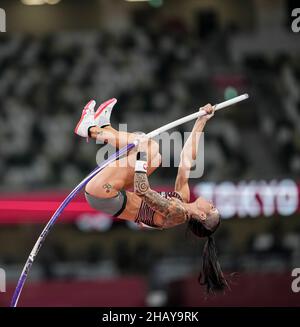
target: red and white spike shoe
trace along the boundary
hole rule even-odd
[[[80,119],[74,131],[77,135],[84,137],[88,137],[88,131],[89,127],[94,126],[96,125],[94,116],[95,114],[94,110],[96,103],[93,99],[87,103],[82,112],[81,118]]]
[[[110,118],[112,110],[114,106],[117,102],[117,99],[113,98],[109,100],[108,100],[100,105],[96,111],[95,114],[94,119],[95,117],[95,124],[100,127],[104,127],[105,126],[110,125]]]

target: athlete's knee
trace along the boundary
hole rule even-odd
[[[148,150],[148,157],[154,158],[155,157],[158,155],[159,155],[159,145],[156,141],[151,139],[150,141],[149,139]]]
[[[149,165],[155,168],[157,168],[161,165],[162,159],[162,157],[160,153],[157,153],[157,154],[151,157]]]
[[[162,161],[162,156],[159,152],[157,155],[158,165],[159,167],[161,165]]]
[[[159,152],[159,145],[155,140],[147,138],[148,137],[142,136],[141,136],[139,140],[139,151],[143,151],[147,152],[148,158],[153,157],[155,157]]]
[[[148,176],[152,174],[156,169],[158,169],[161,164],[161,157],[160,153],[157,153],[156,155],[148,159],[148,169],[147,174],[148,172]]]

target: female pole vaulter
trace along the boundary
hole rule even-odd
[[[110,118],[112,110],[117,101],[115,98],[102,103],[95,112],[96,101],[92,100],[83,109],[81,118],[75,129],[75,133],[86,138],[90,137],[98,141],[110,144],[118,148],[122,147],[138,139],[138,146],[129,152],[127,156],[120,159],[108,166],[99,174],[92,178],[86,186],[85,191],[86,200],[92,208],[122,219],[133,221],[144,227],[163,229],[174,227],[185,223],[194,235],[200,238],[207,238],[203,253],[202,272],[199,277],[199,282],[205,285],[208,293],[223,290],[228,286],[221,269],[217,258],[215,245],[212,235],[220,225],[220,217],[218,211],[212,203],[201,197],[197,198],[194,202],[190,202],[190,190],[188,182],[190,171],[197,156],[199,139],[207,121],[214,115],[214,108],[209,104],[200,109],[206,111],[206,115],[198,118],[188,139],[185,144],[181,153],[181,159],[173,192],[157,192],[151,189],[148,178],[159,166],[161,161],[158,144],[153,140],[140,135],[115,130],[110,123]],[[127,191],[134,186],[134,192]]]
[[[145,226],[162,229],[185,223],[193,233],[199,237],[207,237],[207,242],[204,248],[203,257],[203,263],[202,284],[206,285],[208,292],[225,289],[228,285],[219,266],[216,254],[215,247],[212,235],[219,225],[220,221],[218,211],[208,202],[201,198],[197,199],[194,203],[189,203],[189,193],[188,180],[192,161],[197,155],[197,144],[192,137],[187,141],[181,156],[181,165],[179,169],[174,192],[160,193],[158,198],[157,193],[150,189],[147,177],[159,165],[150,164],[149,169],[147,165],[151,157],[161,160],[156,143],[152,141],[147,141],[147,147],[145,141],[140,139],[140,150],[137,155],[137,161],[135,155],[128,155],[125,160],[120,158],[138,145],[137,136],[127,133],[117,131],[110,127],[110,114],[117,99],[112,99],[102,104],[94,113],[95,101],[90,101],[83,110],[81,118],[74,131],[79,135],[85,137],[89,136],[115,145],[119,147],[125,142],[124,146],[105,160],[97,167],[72,190],[55,211],[39,236],[27,259],[15,289],[11,302],[11,307],[16,307],[31,268],[40,249],[53,226],[64,210],[77,194],[92,181],[89,186],[93,191],[94,183],[102,180],[93,178],[107,168],[116,168],[111,165],[117,161],[117,167],[122,168],[133,159],[136,167],[123,175],[128,176],[132,172],[136,180],[134,198],[132,194],[131,202],[127,204],[127,198],[131,193],[114,183],[114,188],[108,183],[102,186],[106,193],[111,195],[105,197],[97,196],[98,190],[94,190],[96,195],[86,193],[87,200],[95,209],[105,198],[105,202],[101,210],[108,212],[113,211],[122,203],[121,209],[113,215],[124,219],[133,220]],[[214,112],[245,100],[249,98],[249,94],[245,93],[216,105],[212,109],[210,105],[205,106],[205,111],[200,111],[181,118],[152,131],[145,136],[150,139],[170,129],[189,121],[207,115],[206,119],[199,119],[195,125],[192,134],[197,139],[197,129],[202,131],[206,122]],[[121,180],[119,174],[121,170],[117,168],[118,178],[111,174],[111,181],[117,180],[125,188],[132,184],[131,180]],[[138,210],[133,208],[133,216],[126,217],[126,209],[128,212],[135,199],[138,205]],[[143,182],[138,174],[145,174]],[[188,154],[188,149],[192,150],[192,154]],[[153,148],[155,155],[150,155]],[[137,211],[139,215],[133,218]],[[112,192],[118,193],[113,197]],[[144,214],[142,208],[147,209]],[[127,143],[131,139],[133,143]],[[126,165],[127,169],[131,166]]]

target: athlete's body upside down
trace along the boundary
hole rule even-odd
[[[98,141],[108,143],[119,148],[138,139],[138,146],[129,152],[127,156],[120,159],[108,166],[99,174],[94,177],[86,186],[86,197],[89,204],[96,209],[103,211],[122,219],[134,221],[143,226],[162,229],[169,228],[182,224],[187,223],[190,230],[198,237],[208,237],[207,242],[204,247],[202,281],[207,287],[207,291],[223,290],[227,285],[216,256],[214,240],[211,236],[219,226],[220,220],[218,211],[212,203],[200,197],[190,204],[190,189],[188,184],[190,171],[197,156],[200,135],[209,119],[214,115],[214,108],[209,104],[202,108],[208,113],[204,116],[198,118],[191,133],[182,150],[175,186],[173,192],[157,192],[151,189],[148,178],[159,166],[161,162],[158,144],[153,140],[149,139],[144,136],[115,130],[110,124],[110,114],[117,100],[111,99],[101,105],[95,113],[95,101],[90,101],[83,110],[81,118],[75,129],[75,133],[83,137],[90,137]],[[133,187],[134,191],[127,191]]]

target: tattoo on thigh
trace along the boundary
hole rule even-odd
[[[106,193],[107,193],[111,192],[112,188],[112,185],[108,183],[107,183],[103,185],[103,189],[107,190],[106,191]]]

